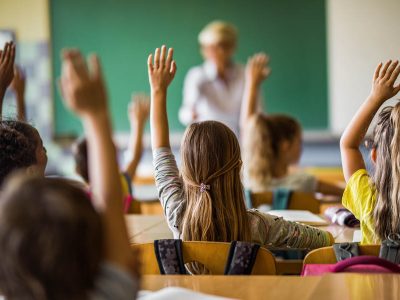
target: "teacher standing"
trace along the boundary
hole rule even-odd
[[[237,29],[231,24],[220,21],[215,21],[208,24],[200,33],[198,37],[204,62],[202,65],[191,68],[188,72],[184,81],[183,102],[179,112],[179,120],[185,125],[195,122],[209,120],[214,120],[219,121],[225,124],[229,127],[238,135],[239,131],[239,122],[241,106],[245,83],[245,71],[243,66],[235,63],[232,59],[237,45]]]

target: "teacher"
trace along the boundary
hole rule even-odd
[[[237,29],[231,24],[220,21],[215,21],[208,24],[200,33],[198,37],[204,62],[202,65],[191,68],[188,72],[184,81],[183,102],[179,112],[179,118],[182,124],[187,125],[193,122],[212,120],[220,121],[228,126],[238,135],[239,131],[239,120],[245,82],[245,72],[243,66],[235,63],[232,59],[237,45]]]

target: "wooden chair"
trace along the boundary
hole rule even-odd
[[[289,203],[288,209],[297,210],[307,210],[313,213],[318,214],[320,213],[320,207],[321,201],[315,198],[316,197],[312,194],[301,192],[292,192]],[[273,201],[273,192],[261,192],[259,193],[250,193],[251,203],[252,201],[252,206],[256,208],[261,205],[264,204],[272,205]]]
[[[230,243],[215,242],[183,241],[183,255],[184,263],[199,262],[203,264],[213,275],[223,275],[227,259],[230,246]],[[139,250],[140,252],[142,264],[141,274],[145,275],[160,274],[154,248],[154,243],[145,243],[141,244],[131,244],[132,249]],[[261,247],[258,252],[256,260],[252,271],[252,275],[276,275],[276,268],[274,256],[266,249]]]
[[[140,207],[141,214],[148,215],[163,215],[164,213],[164,211],[159,200],[157,199],[152,200],[154,201],[136,201],[139,203]]]
[[[322,248],[316,249],[309,252],[304,259],[303,264],[333,264],[337,262],[333,247],[326,247]],[[360,255],[379,256],[380,245],[359,245],[359,251]]]

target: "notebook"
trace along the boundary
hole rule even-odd
[[[291,221],[302,223],[307,225],[318,226],[324,226],[329,225],[329,222],[323,218],[318,215],[317,215],[305,210],[272,210],[268,212],[269,214],[277,216],[282,217],[286,220]]]

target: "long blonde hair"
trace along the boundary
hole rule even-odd
[[[301,126],[294,118],[284,115],[267,115],[259,113],[252,117],[249,121],[245,129],[244,140],[244,157],[245,173],[248,180],[247,185],[253,191],[262,191],[266,190],[273,176],[275,168],[275,163],[280,156],[280,146],[283,141],[287,141],[292,142],[296,136],[301,133]]]
[[[199,123],[195,123],[189,126],[185,133],[181,148],[182,166],[181,173],[184,185],[186,210],[183,217],[182,228],[182,236],[184,240],[213,241],[229,242],[235,240],[250,241],[251,237],[249,221],[247,216],[242,185],[240,176],[241,164],[242,166],[239,144],[235,135],[228,127],[219,122],[213,121],[206,121]]]
[[[373,214],[375,225],[375,233],[379,239],[384,240],[391,233],[400,233],[400,101],[393,107],[387,107],[383,109],[379,115],[378,122],[374,131],[374,139],[373,146],[376,150],[376,157],[375,172],[372,179],[376,189],[376,203]]]

